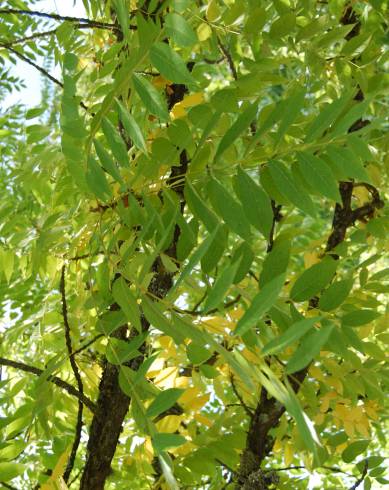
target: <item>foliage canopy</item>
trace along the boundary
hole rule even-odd
[[[39,10],[39,1],[5,0],[0,8],[0,98],[5,105],[8,93],[24,84],[7,67],[18,60],[36,67],[43,76],[42,104],[30,109],[18,104],[0,112],[0,312],[1,316],[0,483],[5,488],[80,489],[253,489],[382,488],[387,484],[384,473],[388,372],[385,360],[389,268],[385,267],[389,221],[384,205],[388,172],[388,141],[385,136],[388,101],[387,1],[241,0],[83,0],[86,18],[65,17]],[[54,65],[61,66],[61,78],[51,75]]]

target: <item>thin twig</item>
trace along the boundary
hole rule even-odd
[[[87,18],[80,18],[69,16],[63,16],[56,14],[50,14],[42,12],[29,10],[15,9],[7,8],[9,9],[0,9],[0,14],[21,15],[35,16],[38,17],[61,21],[66,21],[76,23],[80,23],[87,24],[91,27],[99,28],[104,29],[108,29],[117,30],[117,26],[114,24],[92,20]]]
[[[234,381],[233,375],[231,375],[230,378],[232,389],[235,395],[238,399],[241,405],[249,417],[252,418],[254,414],[254,413],[246,404],[238,391]]]
[[[21,53],[14,49],[10,46],[6,44],[2,43],[0,43],[0,47],[2,47],[12,52],[13,53],[22,60],[32,66],[54,83],[63,88],[63,83],[54,77],[49,73],[42,67],[38,65]]]
[[[100,255],[104,255],[105,252],[103,251],[99,251],[95,253],[88,253],[81,255],[72,257],[67,260],[71,261],[77,261],[81,260],[95,256]]]
[[[181,309],[177,307],[174,307],[174,310],[182,314],[188,314],[192,316],[203,316],[211,314],[216,312],[220,309],[216,307],[206,312],[202,311],[197,311],[197,308],[192,309],[194,310],[189,310]],[[223,305],[222,309],[227,309],[239,302],[241,298],[241,294],[238,294],[235,298],[227,302]]]
[[[217,37],[217,41],[219,48],[223,54],[228,64],[234,80],[237,80],[238,78],[237,70],[236,69],[231,55],[228,50],[223,44],[218,36]]]
[[[14,39],[10,41],[3,42],[3,45],[10,46],[11,46],[25,42],[31,41],[31,40],[35,39],[52,35],[56,33],[57,29],[52,29],[52,30],[40,32],[33,34],[32,35]]]
[[[263,471],[267,473],[269,472],[286,471],[292,470],[305,469],[305,466],[291,466],[287,467],[264,470]]]
[[[88,407],[93,414],[96,410],[95,404],[84,394],[82,394],[72,385],[68,383],[60,378],[56,376],[51,375],[47,377],[47,381],[49,381],[61,388],[65,390],[69,394],[76,397],[77,399],[81,400],[84,405]],[[0,365],[10,367],[39,376],[40,376],[45,372],[42,369],[16,361],[0,357]]]
[[[6,44],[0,43],[0,47],[2,47],[12,52],[13,53],[23,61],[34,67],[36,69],[42,74],[54,83],[61,87],[63,90],[63,83],[54,77],[46,70],[42,67],[38,65],[34,62],[21,53],[14,49],[10,46]],[[88,108],[81,100],[79,104],[83,109],[88,110]]]
[[[281,210],[282,205],[277,205],[273,199],[272,198],[271,203],[273,214],[272,226],[271,227],[267,249],[267,253],[268,253],[272,250],[274,242],[274,235],[276,223],[280,221],[282,219]]]
[[[99,334],[95,336],[95,337],[75,351],[72,352],[69,357],[72,357],[78,354],[86,349],[100,338],[104,337],[104,334]]]
[[[366,459],[365,462],[363,470],[361,475],[354,484],[349,490],[356,490],[359,486],[364,480],[367,474],[368,468],[368,462]]]
[[[81,395],[85,394],[81,377],[74,355],[72,355],[73,350],[72,346],[71,333],[68,317],[68,313],[66,295],[65,275],[66,271],[66,266],[63,264],[61,272],[60,289],[62,304],[62,313],[65,331],[65,337],[66,345],[72,370],[77,383],[78,389]],[[81,438],[82,426],[83,404],[79,398],[77,419],[75,431],[75,435],[71,451],[65,471],[63,475],[63,480],[67,483],[73,468],[78,448]]]
[[[31,35],[19,38],[14,39],[9,41],[3,42],[3,44],[8,46],[12,46],[16,44],[20,44],[26,42],[36,39],[45,37],[50,36],[56,34],[56,33],[58,29],[47,30],[49,31],[38,32]],[[81,23],[78,25],[73,26],[77,29],[90,29],[94,27],[88,24],[83,24]]]
[[[5,482],[1,481],[0,483],[3,487],[8,489],[11,490],[18,490],[17,488]]]

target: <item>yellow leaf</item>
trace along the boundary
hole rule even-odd
[[[242,353],[243,357],[248,361],[251,363],[255,363],[257,364],[261,358],[260,354],[254,353],[250,350],[246,348],[242,351]]]
[[[229,317],[231,317],[231,319],[236,321],[240,319],[243,315],[245,312],[242,307],[237,307],[237,308],[229,312]]]
[[[159,75],[155,77],[153,77],[152,84],[157,88],[165,88],[166,86],[171,84],[171,82]]]
[[[199,104],[203,102],[204,98],[203,93],[199,92],[185,96],[183,100],[179,102],[174,105],[171,111],[171,115],[173,119],[177,119],[186,115],[186,108],[192,107]]]
[[[317,252],[313,251],[307,251],[304,255],[304,262],[305,268],[308,268],[317,263],[320,262],[320,258]]]
[[[374,420],[378,420],[378,416],[377,411],[378,411],[380,407],[378,403],[374,400],[368,400],[368,401],[364,403],[364,409],[367,415]]]
[[[330,376],[326,378],[326,382],[331,386],[335,388],[335,389],[339,394],[343,394],[343,385],[339,378],[337,378],[333,376]]]
[[[325,414],[324,413],[321,413],[317,414],[314,418],[314,422],[319,425],[320,425],[324,422],[325,418]]]
[[[294,449],[291,443],[286,443],[284,447],[284,461],[286,466],[288,466],[292,463],[294,455]]]
[[[198,26],[197,31],[197,36],[200,42],[206,41],[212,34],[212,30],[210,26],[206,23],[202,23]]]
[[[213,422],[213,421],[206,417],[200,414],[195,414],[194,417],[195,420],[199,422],[199,423],[208,427],[212,427],[214,423]]]
[[[204,94],[201,92],[195,92],[197,93],[190,94],[185,96],[183,100],[181,102],[182,106],[186,108],[188,107],[192,107],[202,103],[204,100]]]
[[[171,116],[173,120],[176,119],[181,118],[186,116],[186,111],[181,102],[175,104],[170,113]]]
[[[273,448],[273,452],[278,452],[282,450],[283,446],[282,442],[281,440],[277,438],[274,443]]]
[[[355,430],[354,425],[353,423],[348,421],[344,421],[344,429],[346,433],[349,437],[354,437],[355,435]]]
[[[170,452],[171,452],[175,455],[180,456],[184,456],[192,452],[197,449],[196,445],[195,445],[189,441],[184,444],[169,451]]]
[[[203,407],[208,401],[210,396],[211,395],[207,394],[200,396],[196,396],[201,391],[197,388],[189,388],[180,398],[180,405],[186,410],[196,411]]]
[[[360,434],[361,434],[365,437],[369,437],[370,433],[370,426],[369,422],[367,418],[364,418],[356,424],[356,428]]]
[[[344,448],[345,450],[347,446],[348,448],[348,442],[345,442],[341,444],[336,447],[336,451],[335,452],[339,454],[341,454],[344,450]]]
[[[176,432],[179,428],[182,420],[183,420],[183,416],[175,415],[170,415],[165,417],[155,424],[158,431],[159,432],[168,433],[172,433]]]
[[[176,387],[175,386],[175,381],[178,375],[179,368],[174,366],[173,367],[169,367],[164,369],[157,374],[154,380],[154,384],[159,387],[168,388]]]
[[[316,379],[324,382],[324,378],[325,380],[323,373],[318,366],[311,365],[309,369],[309,375],[314,378]]]
[[[176,378],[174,386],[177,388],[181,388],[185,389],[188,388],[189,384],[190,378],[186,376],[181,376]]]
[[[62,453],[58,460],[48,481],[40,487],[43,490],[67,490],[68,488],[62,476],[66,466],[68,459],[70,448],[69,448],[63,453]]]
[[[200,392],[199,388],[193,387],[189,387],[180,397],[180,404],[184,407],[188,405],[195,397],[197,397]]]
[[[220,14],[219,6],[218,5],[217,0],[210,0],[207,7],[206,12],[206,16],[209,21],[212,22],[216,21],[219,18]]]
[[[359,206],[360,206],[366,203],[370,202],[370,195],[368,191],[365,187],[354,187],[353,191],[353,195],[356,197],[359,202]]]
[[[226,329],[231,330],[235,327],[235,323],[231,322],[224,318],[215,316],[214,317],[210,317],[203,319],[201,323],[211,332],[214,333],[219,333],[224,334],[226,333]]]

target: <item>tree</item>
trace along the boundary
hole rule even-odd
[[[170,1],[83,0],[86,18],[66,17],[36,10],[38,1],[7,0],[0,10],[1,99],[22,82],[4,67],[18,59],[39,69],[45,82],[41,106],[27,110],[19,104],[2,113],[0,225],[1,302],[1,413],[0,480],[3,488],[158,489],[273,489],[337,488],[381,488],[388,483],[384,475],[387,369],[385,362],[388,276],[385,260],[389,222],[383,203],[387,187],[388,141],[385,137],[387,42],[385,37],[387,2],[284,0],[257,2],[252,0]],[[50,75],[54,62],[62,66],[61,78]]]

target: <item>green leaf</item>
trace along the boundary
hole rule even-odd
[[[26,469],[26,466],[22,464],[11,462],[0,462],[0,481],[8,482],[9,481],[23,474]]]
[[[109,311],[103,314],[98,320],[96,324],[96,330],[99,332],[104,333],[104,335],[108,336],[118,328],[122,326],[127,324],[126,318],[123,312],[120,310],[118,311]]]
[[[324,311],[331,311],[339,307],[345,300],[349,294],[352,288],[353,284],[353,278],[338,281],[330,285],[328,289],[323,292],[319,300],[319,308]]]
[[[299,114],[303,107],[305,98],[305,89],[296,89],[292,96],[289,97],[288,100],[287,110],[283,114],[280,120],[279,128],[275,137],[275,144],[277,144],[283,137],[290,126],[295,120]]]
[[[214,237],[207,250],[201,259],[201,267],[202,271],[208,274],[219,264],[220,260],[228,245],[228,230],[227,226],[223,224],[219,227],[218,231]]]
[[[117,166],[103,146],[99,141],[93,140],[96,152],[99,159],[103,168],[119,183],[123,183],[123,180],[120,174],[119,170]]]
[[[342,316],[341,320],[343,325],[355,327],[361,326],[369,323],[380,317],[380,313],[374,310],[369,310],[359,310],[353,311]]]
[[[106,358],[111,364],[118,365],[122,364],[142,354],[137,350],[144,342],[149,332],[144,332],[143,334],[139,335],[129,342],[124,341],[113,337],[109,339],[109,343],[106,350]]]
[[[218,233],[220,229],[220,225],[217,225],[212,234],[207,237],[200,245],[195,252],[191,255],[187,264],[183,269],[176,282],[170,290],[170,294],[172,294],[176,291],[178,287],[186,277],[190,274],[193,269],[203,257],[209,248],[215,237]]]
[[[199,371],[207,378],[209,379],[213,379],[217,377],[221,374],[220,371],[213,366],[205,364],[204,364],[199,367]]]
[[[245,239],[250,239],[251,234],[250,225],[244,213],[241,205],[235,200],[224,186],[220,182],[213,178],[209,181],[209,197],[215,210],[223,219],[230,229]]]
[[[192,212],[199,220],[203,222],[209,232],[212,233],[217,225],[219,224],[219,219],[215,214],[204,202],[191,183],[187,179],[184,192],[187,204]]]
[[[262,271],[260,276],[259,283],[260,287],[262,287],[267,283],[273,279],[274,277],[278,276],[286,271],[289,263],[291,244],[289,239],[284,236],[278,236],[274,242],[272,249],[266,256],[262,267]]]
[[[227,148],[233,144],[236,139],[240,136],[242,132],[246,130],[254,119],[256,115],[257,111],[257,103],[249,105],[238,117],[231,127],[226,131],[219,144],[215,156],[215,160],[217,160]]]
[[[186,350],[189,361],[194,364],[200,364],[208,360],[212,355],[210,351],[199,345],[194,342],[191,342],[191,343],[187,345]]]
[[[350,134],[347,139],[348,141],[348,145],[357,158],[359,158],[365,161],[369,161],[373,159],[373,157],[368,145],[365,140],[361,138],[354,134]]]
[[[262,317],[273,305],[276,301],[283,287],[285,279],[285,274],[281,274],[266,284],[254,298],[251,303],[251,304],[239,321],[234,333],[236,335],[242,335],[258,323]]]
[[[116,159],[121,166],[128,166],[128,161],[127,148],[120,134],[113,125],[107,118],[103,118],[101,125],[105,136],[106,137],[111,150]]]
[[[341,56],[347,56],[353,58],[360,55],[366,48],[370,41],[372,37],[372,33],[368,31],[361,34],[352,37],[343,47],[340,53]]]
[[[86,181],[91,191],[95,194],[97,198],[104,202],[109,201],[112,197],[111,190],[106,178],[105,174],[94,158],[89,157],[86,175]]]
[[[273,220],[273,212],[270,200],[268,196],[258,184],[246,173],[239,167],[234,182],[236,192],[242,204],[244,213],[251,224],[263,234],[266,239],[268,239],[271,231]]]
[[[308,184],[320,194],[339,203],[341,202],[341,197],[339,192],[337,183],[331,170],[325,162],[319,158],[307,152],[296,153],[301,172]]]
[[[308,127],[306,131],[306,135],[305,142],[308,143],[314,141],[315,139],[323,134],[323,132],[329,129],[344,110],[351,99],[352,93],[347,92],[343,95],[331,103],[327,105],[321,110],[319,114]]]
[[[328,324],[305,336],[300,345],[289,360],[286,367],[286,373],[289,374],[299,371],[309,365],[309,364],[320,352],[321,348],[327,341],[333,329],[335,328],[333,324]]]
[[[173,406],[180,397],[184,392],[186,390],[175,388],[171,388],[160,392],[147,409],[146,414],[148,418],[154,418],[166,411]]]
[[[196,86],[197,83],[188,70],[184,61],[167,43],[157,42],[150,48],[150,61],[154,66],[166,79],[175,83],[184,84],[190,86]]]
[[[342,458],[345,463],[350,463],[354,461],[356,457],[364,452],[367,448],[370,442],[369,440],[357,440],[359,441],[352,442],[342,453]]]
[[[323,260],[304,271],[298,278],[291,289],[290,296],[292,300],[300,302],[311,298],[322,290],[332,279],[335,273],[338,263],[337,261],[330,257],[325,257]]]
[[[347,132],[354,122],[363,117],[364,114],[370,102],[370,101],[366,100],[356,104],[341,118],[338,121],[335,125],[333,131],[331,132],[331,136],[334,137],[342,134]]]
[[[262,350],[263,355],[271,354],[279,352],[283,350],[302,337],[310,330],[312,330],[313,325],[319,321],[320,321],[322,317],[313,317],[304,319],[292,324],[282,335],[272,340],[267,344],[266,344]]]
[[[153,447],[158,454],[166,450],[183,445],[186,441],[185,437],[177,434],[169,433],[157,433],[152,437],[152,441]]]
[[[267,392],[282,404],[284,405],[289,414],[295,418],[297,426],[305,445],[313,455],[316,463],[321,461],[319,450],[320,445],[314,426],[302,409],[298,399],[292,388],[286,380],[286,387],[267,365],[263,364],[261,367],[261,372],[259,376],[259,381],[265,388]]]
[[[172,38],[179,46],[189,47],[198,42],[198,38],[193,30],[186,20],[180,15],[176,13],[169,13],[164,17],[165,27],[166,34]]]
[[[166,102],[161,95],[157,90],[146,78],[141,76],[142,75],[133,74],[132,77],[135,89],[137,92],[141,101],[149,112],[159,118],[162,122],[166,122],[169,118],[169,114],[167,108]]]
[[[141,305],[144,314],[149,323],[157,329],[174,339],[175,343],[178,345],[182,344],[185,338],[185,334],[175,327],[173,323],[168,319],[164,315],[161,310],[159,304],[151,300],[147,297],[143,296]]]
[[[127,319],[140,333],[142,329],[140,317],[140,313],[138,305],[135,297],[131,291],[130,288],[123,277],[119,277],[118,279],[114,281],[112,288],[112,293],[115,300],[118,304],[126,316]]]
[[[128,20],[128,9],[125,0],[113,0],[113,6],[116,12],[121,28],[122,33],[125,37],[127,36],[129,31]]]
[[[141,150],[145,153],[147,153],[147,149],[145,141],[141,130],[135,119],[118,99],[115,99],[118,107],[120,119],[126,132],[133,142],[135,146]]]
[[[233,263],[237,262],[239,265],[235,276],[233,281],[235,285],[236,284],[243,280],[246,275],[249,271],[252,263],[254,259],[254,255],[253,251],[247,242],[243,242],[237,249],[236,247],[234,254],[232,258]]]
[[[240,264],[238,261],[229,265],[224,269],[216,280],[211,290],[208,295],[207,299],[204,306],[204,314],[211,310],[219,306],[225,297],[228,290],[233,283],[236,273]]]
[[[240,377],[248,389],[250,390],[254,389],[254,384],[252,380],[251,371],[247,369],[246,364],[242,363],[236,353],[232,353],[223,346],[221,345],[219,341],[214,339],[212,335],[189,322],[185,319],[173,313],[172,314],[172,320],[178,330],[198,345],[202,346],[207,345],[221,356],[232,370]]]
[[[296,19],[295,14],[291,12],[287,12],[273,22],[270,29],[269,35],[271,38],[278,39],[290,33],[295,27],[296,23]]]
[[[293,177],[290,171],[286,168],[284,164],[278,161],[271,161],[269,164],[269,168],[271,176],[279,192],[283,195],[297,207],[314,218],[316,214],[316,210],[311,199],[304,189],[302,189]]]
[[[334,164],[336,168],[339,168],[344,179],[353,178],[365,182],[370,182],[370,178],[358,157],[354,155],[353,152],[346,148],[338,147],[330,145],[331,146],[326,147],[326,153],[330,159]]]

